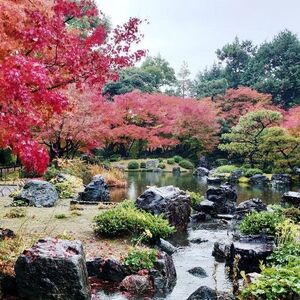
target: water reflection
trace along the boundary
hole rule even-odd
[[[206,180],[201,178],[196,177],[189,173],[178,174],[166,173],[144,172],[129,172],[127,175],[128,184],[126,188],[111,189],[112,201],[117,202],[123,201],[125,199],[131,199],[135,200],[148,186],[152,186],[154,185],[159,187],[169,185],[173,185],[179,187],[180,189],[198,192],[203,195],[204,195],[208,187]],[[279,203],[283,193],[289,190],[289,188],[278,186],[258,187],[247,185],[235,185],[238,195],[238,203],[251,198],[259,198],[268,204],[274,204]],[[299,191],[299,186],[294,186],[291,190]]]

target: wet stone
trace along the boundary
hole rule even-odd
[[[195,267],[189,270],[187,271],[194,276],[201,278],[209,277],[208,276],[206,272],[203,268],[199,267]]]

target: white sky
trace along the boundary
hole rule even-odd
[[[110,16],[113,25],[122,24],[131,16],[147,19],[151,24],[142,26],[142,30],[145,35],[140,47],[148,49],[151,56],[160,53],[178,73],[183,60],[187,61],[193,76],[206,66],[210,66],[216,59],[215,50],[232,41],[236,35],[241,39],[249,39],[257,43],[270,39],[281,30],[286,28],[299,35],[300,29],[300,22],[299,18],[300,8],[300,0],[173,0],[95,0],[98,6],[106,15]]]

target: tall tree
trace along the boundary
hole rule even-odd
[[[183,61],[182,65],[178,73],[178,93],[182,98],[186,98],[190,93],[191,84],[190,75],[191,73],[189,69],[188,65],[186,61]]]
[[[239,155],[244,158],[248,158],[253,168],[256,163],[261,163],[260,150],[260,146],[262,143],[262,138],[268,128],[278,125],[282,118],[282,115],[278,112],[264,109],[252,112],[251,112],[241,117],[237,125],[233,127],[230,133],[223,134],[221,138],[223,142],[218,146],[221,150],[226,151],[231,155]]]
[[[109,36],[102,24],[90,29],[88,35],[83,35],[81,31],[69,25],[69,22],[75,18],[80,19],[85,17],[93,18],[98,16],[98,10],[92,0],[71,1],[63,0],[50,1],[28,0],[3,0],[0,4],[0,131],[0,148],[10,147],[28,169],[41,173],[46,169],[49,160],[46,149],[33,138],[32,133],[37,128],[42,128],[53,114],[61,112],[68,105],[68,99],[61,90],[67,86],[75,83],[77,88],[81,88],[83,84],[93,86],[97,85],[101,90],[104,83],[108,80],[116,77],[116,71],[121,68],[130,65],[144,54],[144,50],[131,51],[131,45],[141,39],[138,30],[140,20],[133,18],[123,26],[116,27]]]
[[[225,63],[225,77],[229,85],[229,87],[236,88],[243,83],[243,76],[247,69],[249,61],[254,54],[255,54],[256,48],[250,40],[241,41],[236,37],[233,42],[225,45],[222,49],[218,49],[216,52],[218,58],[221,62]]]

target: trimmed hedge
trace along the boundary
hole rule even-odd
[[[194,167],[193,163],[187,160],[182,160],[179,162],[179,166],[186,169],[193,169]]]
[[[139,169],[139,163],[136,161],[130,161],[128,164],[128,169],[132,170]]]

